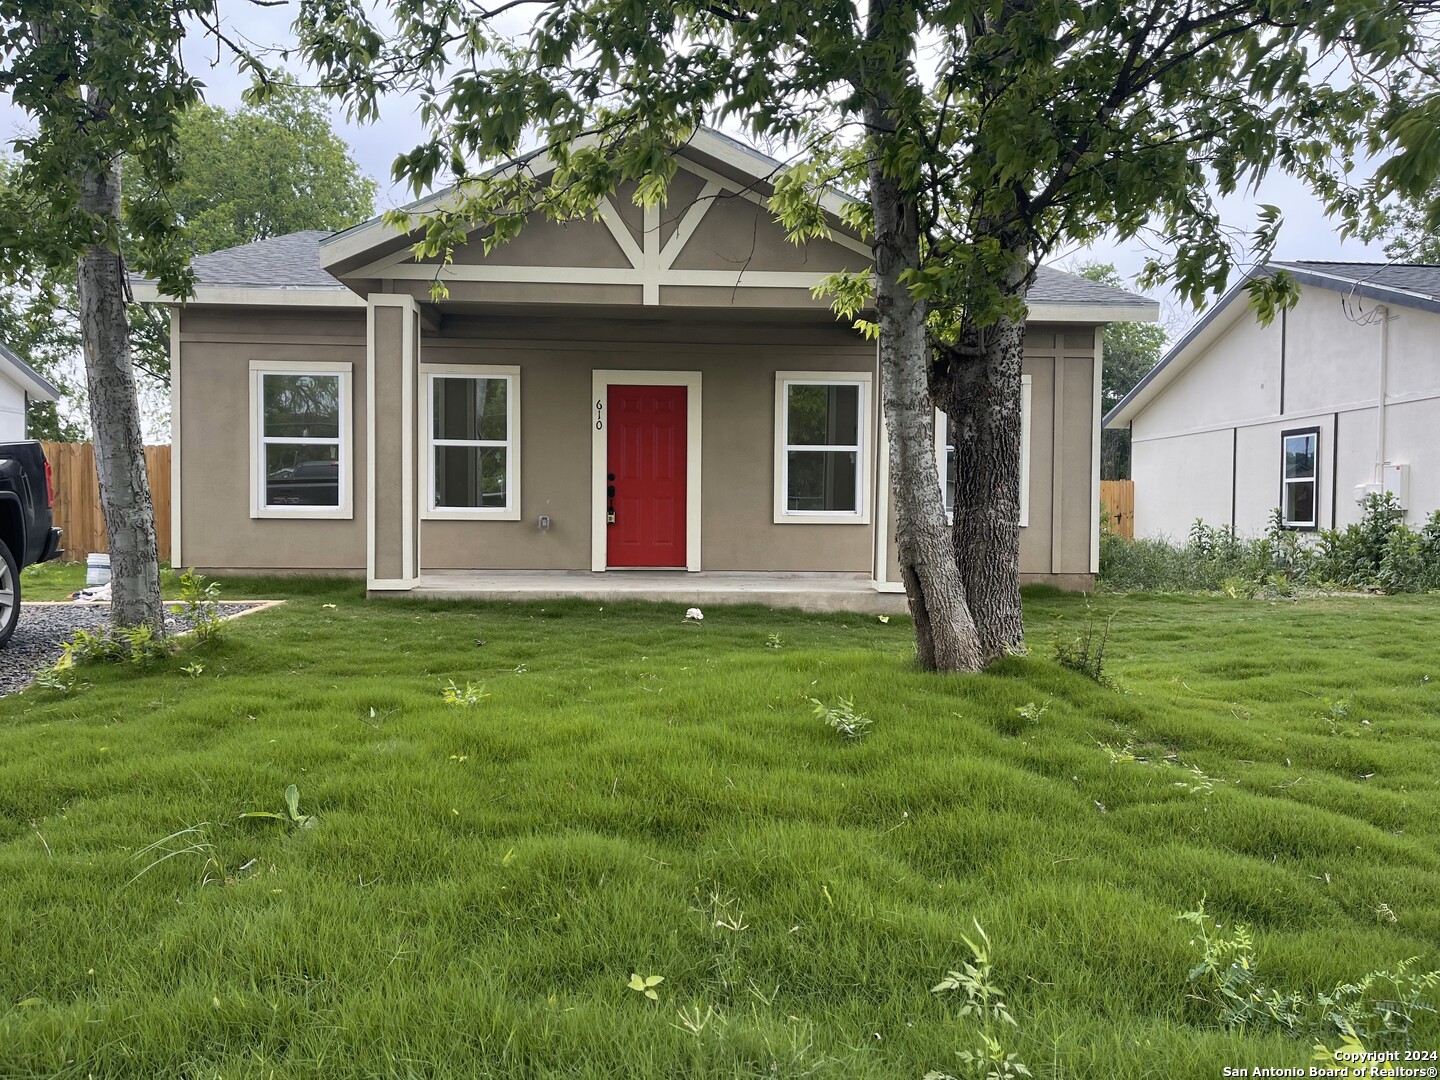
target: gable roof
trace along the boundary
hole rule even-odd
[[[719,163],[752,181],[768,182],[786,167],[784,163],[743,142],[716,129],[701,125],[679,150],[687,150]],[[321,261],[325,266],[334,268],[405,234],[377,216],[371,219],[326,237],[322,243]],[[540,177],[554,169],[549,151],[538,149],[518,156],[489,170],[484,176],[499,176],[524,168]],[[454,198],[458,185],[450,185],[399,208],[409,214],[421,214],[438,209]],[[821,206],[837,217],[846,205],[857,200],[837,189],[826,186],[819,197]],[[578,140],[577,145],[583,146],[594,141],[593,136]]]
[[[321,241],[333,234],[322,231],[301,231],[199,256],[192,261],[200,302],[244,302],[244,290],[282,290],[288,292],[318,294],[315,301],[328,304],[364,303],[359,297],[321,265]],[[1054,322],[1064,321],[1093,322],[1103,313],[1105,321],[1155,321],[1160,305],[1145,297],[1048,266],[1040,266],[1028,297],[1032,320]],[[135,281],[137,299],[148,301],[160,300],[152,282]],[[223,299],[216,295],[220,289],[232,295]],[[255,296],[254,303],[264,303],[264,298]]]
[[[364,306],[365,300],[336,276],[384,277],[433,273],[420,264],[386,272],[375,267],[408,260],[408,235],[378,217],[339,232],[302,231],[196,257],[191,263],[197,282],[196,303],[342,307]],[[1032,322],[1094,324],[1113,321],[1156,321],[1160,306],[1148,298],[1048,267],[1039,267],[1028,300]],[[784,166],[782,162],[715,129],[699,128],[684,148],[714,168],[742,178],[735,187],[766,185]],[[492,170],[492,175],[517,167],[546,172],[549,155],[537,151]],[[422,213],[441,206],[455,194],[453,186],[404,207],[410,213]],[[854,199],[840,191],[827,190],[821,199],[825,209],[837,215]],[[135,298],[145,301],[164,301],[152,282],[134,281]],[[868,246],[853,237],[836,235],[836,239],[869,261]],[[743,273],[757,281],[768,276],[754,269]],[[380,263],[371,262],[382,251],[393,252]],[[602,217],[615,209],[606,205]],[[750,198],[763,202],[753,191]]]
[[[191,263],[198,283],[206,286],[265,287],[343,290],[348,288],[321,266],[320,242],[334,234],[322,231],[301,231],[196,257]],[[1032,302],[1043,304],[1154,304],[1145,297],[1048,266],[1040,266],[1029,296]]]
[[[1204,351],[1250,309],[1243,301],[1246,285],[1255,278],[1272,276],[1281,269],[1301,285],[1440,314],[1440,265],[1420,264],[1294,260],[1273,262],[1250,270],[1215,303],[1175,344],[1143,379],[1103,418],[1102,427],[1123,428],[1168,388]]]
[[[8,348],[0,343],[0,376],[7,377],[20,386],[31,399],[39,401],[50,402],[56,401],[61,395],[57,388],[18,357]]]

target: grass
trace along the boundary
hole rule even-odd
[[[21,574],[22,595],[25,601],[52,601],[65,600],[73,593],[86,587],[86,563],[52,561],[27,567]],[[161,566],[161,583],[162,595],[167,599],[178,598],[180,592],[179,575],[165,563]]]
[[[1006,1043],[1038,1076],[1213,1079],[1224,1065],[1305,1066],[1313,1040],[1223,1028],[1213,1007],[1191,998],[1192,932],[1174,917],[1201,901],[1218,921],[1255,927],[1260,971],[1272,985],[1314,991],[1412,955],[1440,968],[1440,656],[1434,600],[1365,598],[1273,603],[1190,597],[1101,598],[1097,614],[1119,607],[1106,656],[1125,693],[1109,691],[1049,661],[1049,642],[1085,616],[1081,602],[1039,591],[1027,603],[1033,655],[965,680],[915,672],[906,621],[714,608],[695,626],[677,608],[561,602],[526,606],[364,601],[355,583],[227,582],[224,595],[291,595],[289,604],[235,622],[222,639],[144,670],[86,669],[87,687],[0,700],[0,909],[8,923],[0,975],[0,1077],[919,1077],[932,1068],[961,1073],[955,1051],[976,1044],[958,997],[928,989],[965,958],[976,918],[991,937],[995,981],[1020,1024]],[[863,740],[843,739],[814,716],[812,700],[848,700],[873,723]],[[309,828],[290,823],[283,792],[293,782]],[[653,1001],[628,985],[632,974],[663,977]],[[474,691],[474,705],[444,703],[449,682]],[[1440,1046],[1440,1028],[1425,1020],[1413,1044]]]

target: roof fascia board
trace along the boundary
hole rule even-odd
[[[748,151],[725,137],[699,127],[685,145],[718,160],[739,172],[770,183],[787,168],[787,164],[756,151]],[[853,200],[828,187],[821,193],[820,206],[830,213],[840,218]],[[767,169],[767,162],[774,163]]]
[[[193,296],[183,302],[161,293],[153,282],[134,281],[131,288],[136,302],[193,305],[323,308],[364,308],[365,300],[347,288],[287,288],[244,286],[198,286]],[[1153,302],[1089,304],[1036,302],[1028,306],[1027,323],[1050,323],[1095,324],[1113,322],[1158,321],[1159,305]],[[751,285],[811,289],[825,276],[816,274],[763,274],[755,272],[737,276],[727,271],[697,272],[671,272],[675,280],[661,284],[723,283],[727,287]],[[514,280],[593,278],[615,283],[632,284],[639,280],[635,271],[578,268],[568,277],[557,268],[487,267],[484,277],[498,279],[505,270],[514,270]],[[398,278],[415,279],[432,275],[435,268],[416,265],[390,272]],[[449,268],[452,279],[468,276],[466,271]]]
[[[1115,322],[1159,322],[1160,305],[1153,301],[1127,303],[1123,302],[1106,303],[1050,302],[1029,302],[1026,323],[1072,323],[1095,324]]]
[[[299,288],[216,285],[197,285],[194,295],[183,301],[160,293],[154,282],[132,282],[132,291],[135,302],[144,303],[160,303],[184,306],[215,305],[241,305],[267,307],[342,308],[363,308],[367,302],[348,288]]]
[[[31,399],[48,402],[57,401],[61,392],[52,384],[7,348],[0,346],[0,370],[4,370],[8,377],[22,388]]]
[[[410,231],[393,227],[380,216],[323,239],[319,243],[321,265],[327,269],[364,254],[384,242],[406,237]],[[523,169],[542,175],[555,169],[553,157],[547,150],[539,153],[508,162],[488,172],[486,178],[505,178]],[[429,214],[458,205],[458,185],[452,185],[400,208],[411,215]],[[581,148],[594,142],[596,137],[586,136],[576,141],[576,146]]]

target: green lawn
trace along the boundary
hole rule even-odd
[[[22,593],[24,601],[50,601],[63,600],[76,591],[86,587],[86,565],[82,562],[69,562],[53,561],[27,567],[21,574]],[[178,598],[180,590],[179,575],[166,564],[161,568],[161,581],[162,593],[166,599]]]
[[[364,600],[356,583],[228,582],[224,594],[293,597],[149,671],[92,668],[70,696],[34,690],[0,704],[0,1077],[73,1077],[920,1077],[933,1068],[965,1075],[954,1051],[976,1044],[959,996],[929,989],[970,954],[960,939],[978,919],[993,941],[994,977],[1018,1023],[1006,1043],[1039,1076],[1217,1078],[1223,1066],[1306,1066],[1314,1039],[1225,1029],[1211,1004],[1191,998],[1192,928],[1174,918],[1202,901],[1219,922],[1254,927],[1260,976],[1272,986],[1312,992],[1411,956],[1440,968],[1440,609],[1435,600],[1357,598],[1270,603],[1207,598],[1102,597],[1097,611],[1117,610],[1108,654],[1124,692],[1106,690],[1050,661],[1050,642],[1085,618],[1081,600],[1040,595],[1027,604],[1033,656],[967,680],[915,672],[906,621],[714,608],[695,626],[673,608],[569,602],[517,607]],[[849,699],[875,723],[862,743],[845,742],[812,715],[811,699]],[[308,829],[239,815],[278,810],[294,782]],[[194,850],[152,866],[166,848],[142,850],[183,828]],[[485,690],[473,708],[442,701],[447,680]],[[663,976],[654,1002],[626,986],[631,973]],[[1440,1049],[1440,1024],[1422,1019],[1412,1044]]]

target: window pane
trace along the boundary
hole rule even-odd
[[[1299,478],[1312,480],[1316,475],[1316,446],[1317,438],[1313,433],[1308,435],[1289,436],[1285,438],[1284,457],[1285,479]]]
[[[1292,481],[1286,483],[1285,518],[1286,523],[1303,524],[1314,524],[1316,520],[1315,513],[1315,483],[1311,481]]]
[[[787,504],[790,511],[857,512],[857,454],[852,451],[789,451]]]
[[[268,437],[313,438],[340,438],[340,377],[336,375],[298,375],[262,373],[264,435]]]
[[[503,448],[487,448],[456,446],[436,446],[434,450],[435,460],[435,507],[440,508],[504,508],[506,504],[506,484],[507,450]]]
[[[787,418],[787,437],[789,445],[833,445],[856,446],[858,441],[860,387],[856,385],[793,385],[788,385]]]
[[[265,502],[267,506],[313,506],[336,507],[340,505],[339,469],[339,443],[328,445],[265,444]]]
[[[507,379],[441,377],[433,380],[434,437],[443,440],[472,440],[503,441],[507,440]]]

